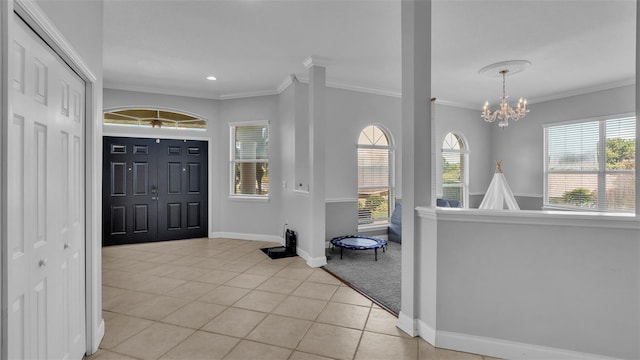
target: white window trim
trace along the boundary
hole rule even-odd
[[[468,147],[468,143],[465,137],[462,133],[458,131],[453,130],[446,133],[445,136],[451,133],[457,136],[462,140],[464,148],[460,150],[445,149],[441,148],[441,158],[444,153],[455,154],[461,154],[464,158],[464,165],[462,171],[462,179],[461,184],[463,188],[463,208],[469,208],[469,169],[470,165],[469,160],[469,156],[470,152]],[[443,170],[442,172],[442,165],[440,168],[440,181],[442,188],[442,192],[444,195],[444,187],[458,187],[460,184],[446,184],[442,182],[442,178]]]
[[[271,192],[265,195],[247,194],[234,194],[235,172],[234,164],[238,162],[265,162],[269,164],[271,156],[271,148],[269,145],[268,153],[268,157],[266,161],[235,161],[235,128],[239,126],[259,126],[266,125],[270,134],[271,129],[269,120],[254,120],[256,121],[228,122],[229,132],[229,194],[228,199],[235,201],[262,202],[269,202]]]
[[[168,107],[157,107],[146,105],[134,105],[130,106],[126,106],[112,107],[103,109],[102,125],[108,128],[110,127],[121,128],[135,128],[148,130],[153,129],[152,131],[158,132],[170,130],[171,134],[165,136],[173,137],[177,136],[172,132],[189,131],[195,131],[206,132],[209,128],[209,120],[205,117],[198,114],[180,109]],[[204,120],[207,124],[204,128],[180,128],[172,127],[154,128],[151,126],[131,124],[105,123],[104,120],[104,114],[112,112],[122,111],[125,110],[140,110],[163,111],[183,114],[197,118],[197,119],[186,121],[185,122]]]
[[[638,121],[635,113],[625,113],[621,114],[595,117],[543,124],[543,187],[543,210],[557,210],[587,212],[606,213],[616,213],[627,214],[629,211],[616,210],[607,208],[606,191],[602,191],[606,188],[606,177],[607,173],[620,172],[635,173],[635,170],[606,170],[606,161],[599,161],[597,171],[553,171],[550,173],[569,174],[573,173],[580,174],[586,174],[590,173],[598,175],[598,196],[596,208],[583,208],[575,206],[556,204],[550,204],[548,201],[548,165],[548,129],[550,128],[568,125],[595,122],[599,122],[599,131],[598,138],[601,143],[606,142],[606,121],[613,120],[631,118],[636,118],[636,126],[638,126]],[[599,150],[599,159],[605,159],[606,155],[606,147],[601,146]],[[636,137],[636,147],[639,141]],[[639,204],[635,204],[636,209]],[[638,166],[637,159],[636,166]]]
[[[387,228],[390,223],[391,216],[395,208],[395,164],[395,147],[391,133],[384,126],[377,124],[369,124],[361,129],[362,130],[358,133],[358,137],[367,127],[372,126],[378,127],[385,135],[387,139],[388,145],[384,146],[378,145],[365,145],[367,144],[360,145],[356,140],[356,153],[359,148],[365,149],[383,149],[388,150],[389,172],[389,217],[386,223],[372,224],[358,224],[358,231],[370,231]],[[357,190],[359,194],[360,189],[364,189],[367,187],[361,187],[357,186]]]

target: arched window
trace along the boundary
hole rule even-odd
[[[358,226],[380,225],[389,223],[390,212],[393,208],[394,200],[392,149],[389,137],[382,128],[374,125],[369,125],[360,133],[357,146],[358,158]]]
[[[107,111],[104,112],[104,125],[112,125],[159,128],[179,129],[206,130],[206,120],[202,118],[193,115],[172,111],[156,109],[147,109],[137,108],[135,109],[126,109]]]
[[[467,167],[468,159],[468,153],[463,139],[460,135],[450,132],[445,136],[442,147],[442,198],[449,201],[450,205],[458,205],[454,202],[458,202],[461,207],[468,207],[468,171]]]

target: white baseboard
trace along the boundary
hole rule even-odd
[[[223,232],[212,232],[210,235],[211,238],[223,238],[245,240],[259,241],[270,242],[275,242],[284,245],[284,239],[279,236],[270,235],[254,234],[243,233]]]
[[[442,348],[508,359],[520,359],[524,360],[543,359],[561,359],[565,360],[576,359],[596,360],[615,359],[610,357],[584,353],[561,349],[497,339],[444,331],[436,331],[436,347]]]
[[[418,320],[417,322],[418,334],[422,339],[426,341],[433,346],[435,346],[437,337],[436,336],[437,333],[435,329],[431,326],[424,322],[425,321]]]
[[[396,326],[401,330],[411,336],[417,336],[419,335],[416,324],[416,320],[407,315],[401,311],[398,316],[398,321]]]
[[[304,250],[303,250],[298,247],[296,250],[298,255],[299,256],[305,260],[307,264],[311,267],[319,267],[323,266],[327,264],[326,256],[312,258],[309,253]]]
[[[104,337],[105,331],[105,324],[104,320],[101,316],[100,318],[100,322],[97,328],[96,327],[95,335],[92,339],[92,343],[87,345],[87,350],[86,354],[91,355],[95,353],[99,350],[99,346]]]

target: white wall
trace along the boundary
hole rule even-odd
[[[210,233],[216,236],[225,236],[256,239],[275,240],[282,236],[281,206],[282,188],[282,168],[278,145],[280,141],[279,96],[265,96],[221,101],[217,100],[137,92],[109,89],[105,89],[104,98],[104,109],[124,107],[156,107],[181,111],[198,115],[208,119],[207,131],[198,131],[125,127],[104,125],[104,134],[111,136],[190,138],[209,141],[210,219]],[[229,155],[229,123],[266,120],[270,122],[270,162],[269,167],[270,193],[268,201],[239,200],[230,198]]]
[[[218,145],[229,132],[221,132],[218,128],[220,124],[219,116],[220,108],[220,103],[216,100],[149,93],[110,89],[104,89],[104,100],[103,105],[105,110],[114,110],[120,108],[156,108],[188,113],[207,119],[207,131],[179,130],[162,128],[136,127],[128,127],[109,125],[103,125],[103,136],[150,137],[201,140],[209,142],[209,162],[208,166],[209,172],[209,231],[220,228],[220,218],[221,208],[219,202],[213,201],[219,192],[215,190],[220,188],[222,180],[221,171],[215,171],[224,165],[217,153],[221,152]]]
[[[308,128],[305,124],[308,105],[308,93],[305,85],[295,82],[282,92],[279,97],[280,142],[273,146],[278,146],[282,167],[282,206],[279,215],[278,223],[287,223],[289,228],[297,232],[298,252],[308,258],[312,247],[310,238],[311,228],[309,216],[311,204],[311,199],[308,193],[296,190],[298,181],[308,184],[308,159],[308,146],[300,146],[301,137],[296,136],[300,132],[306,135],[301,138],[308,142]],[[301,154],[296,150],[301,148]]]
[[[491,133],[491,125],[479,118],[480,110],[473,110],[439,104],[436,100],[434,113],[435,131],[434,137],[437,151],[441,151],[445,135],[452,132],[463,136],[469,153],[469,161],[467,165],[469,169],[469,193],[472,195],[485,194],[495,170],[495,162],[491,157],[491,144],[489,140]],[[442,156],[436,156],[436,192],[438,196],[442,195]]]
[[[179,111],[183,111],[201,116],[208,120],[208,133],[213,133],[212,123],[219,122],[220,102],[219,100],[169,95],[131,91],[112,89],[104,89],[104,109],[111,109],[121,107],[156,107],[164,109],[173,109]],[[119,131],[132,131],[140,134],[144,134],[153,130],[160,131],[164,129],[125,127],[105,125],[105,132],[113,133]],[[193,134],[201,134],[201,131],[191,131],[165,129],[159,134],[172,134],[176,133]]]
[[[443,137],[450,131],[460,131],[466,139],[470,150],[469,173],[469,191],[472,196],[470,203],[481,199],[487,188],[495,170],[495,160],[501,159],[505,176],[522,209],[541,209],[543,193],[543,125],[604,116],[628,114],[635,111],[635,87],[630,85],[606,90],[537,103],[530,105],[531,112],[523,119],[517,122],[511,122],[507,128],[500,128],[494,123],[489,125],[479,117],[480,107],[477,111],[436,103],[434,120],[436,125],[436,146],[440,150]],[[442,194],[440,172],[436,178],[437,194]],[[441,158],[438,156],[436,167],[441,169]]]
[[[377,125],[385,129],[391,136],[394,147],[395,175],[396,195],[401,194],[401,149],[400,145],[402,140],[401,127],[401,98],[369,94],[332,88],[327,90],[327,145],[326,149],[327,187],[327,199],[357,199],[357,142],[361,131],[368,125]]]
[[[509,358],[573,357],[577,353],[632,359],[639,358],[638,340],[640,336],[640,267],[639,250],[640,226],[635,218],[569,213],[544,213],[532,211],[493,213],[475,210],[455,211],[440,208],[437,212],[437,346]]]
[[[612,89],[554,100],[530,105],[530,112],[524,119],[512,123],[504,129],[499,129],[496,125],[492,126],[490,141],[492,145],[490,158],[503,159],[503,171],[515,196],[543,197],[543,125],[548,124],[574,120],[587,119],[601,116],[616,115],[635,112],[635,87],[631,85]]]
[[[280,130],[279,101],[278,96],[263,96],[257,97],[221,101],[219,133],[224,134],[220,142],[220,155],[222,166],[214,170],[222,173],[221,189],[219,189],[219,198],[213,201],[220,201],[222,208],[220,216],[221,232],[259,234],[275,237],[282,236],[282,224],[280,220],[282,189],[282,163],[278,153],[278,145],[280,141]],[[269,148],[269,201],[261,201],[239,200],[229,198],[230,189],[229,162],[229,124],[235,122],[252,121],[268,120],[270,125]]]

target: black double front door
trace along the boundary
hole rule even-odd
[[[110,137],[103,137],[103,246],[202,237],[207,237],[208,223],[207,142],[203,141]]]

